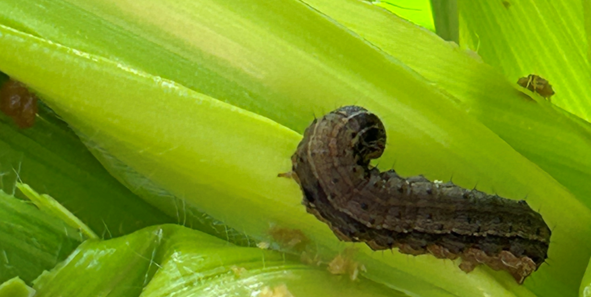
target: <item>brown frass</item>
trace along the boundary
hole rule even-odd
[[[451,183],[440,183],[432,182],[421,176],[406,178],[398,176],[394,170],[382,172],[370,166],[370,160],[381,156],[385,147],[386,137],[384,126],[377,116],[358,106],[347,106],[338,109],[313,122],[305,131],[304,136],[292,158],[293,172],[304,193],[303,203],[309,212],[330,226],[338,238],[344,241],[364,242],[374,250],[397,248],[403,253],[416,255],[430,253],[439,258],[462,259],[461,269],[468,272],[480,264],[485,264],[496,270],[506,270],[520,283],[543,263],[547,257],[551,232],[541,215],[531,209],[525,201],[516,201],[474,190],[465,189]]]

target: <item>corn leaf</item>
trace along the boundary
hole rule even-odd
[[[313,118],[344,104],[359,104],[377,113],[385,122],[389,139],[388,147],[378,166],[387,170],[395,163],[397,171],[404,175],[424,173],[429,179],[452,180],[461,186],[474,187],[517,200],[526,196],[530,205],[540,211],[553,230],[549,266],[543,266],[521,287],[505,273],[482,267],[467,275],[449,262],[426,256],[375,253],[359,243],[358,260],[368,268],[363,277],[412,295],[445,296],[553,296],[576,293],[589,256],[591,214],[576,184],[564,182],[578,170],[588,172],[573,160],[586,154],[589,126],[572,115],[515,88],[513,80],[475,58],[472,53],[454,48],[433,35],[399,20],[381,8],[368,3],[345,1],[340,10],[331,2],[199,1],[141,2],[82,1],[48,1],[27,11],[16,9],[17,1],[2,2],[6,10],[0,30],[0,70],[32,87],[79,134],[110,172],[142,197],[171,216],[179,218],[179,205],[157,195],[162,190],[182,201],[183,217],[205,214],[258,241],[263,240],[272,224],[302,230],[315,244],[322,259],[331,259],[344,248],[323,223],[306,214],[299,202],[301,194],[293,181],[277,178],[277,173],[289,171],[289,161],[303,130]],[[351,10],[359,9],[375,17],[365,28],[353,19]],[[414,40],[408,36],[418,37],[414,43],[396,48],[388,40]],[[154,184],[150,195],[137,190],[148,180]],[[548,137],[538,151],[535,139]],[[462,6],[461,16],[478,7]],[[423,61],[415,59],[420,52],[430,53]],[[109,158],[123,166],[110,166]],[[584,114],[575,107],[571,111],[580,116]],[[130,170],[143,178],[128,176]],[[561,161],[562,155],[573,156]]]

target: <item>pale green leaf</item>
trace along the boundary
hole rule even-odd
[[[523,152],[534,151],[532,142],[519,143],[519,133],[511,133],[508,123],[521,121],[521,113],[508,113],[505,118],[487,117],[478,101],[463,98],[471,86],[454,83],[454,76],[441,77],[436,86],[409,68],[408,55],[389,55],[339,24],[323,9],[293,1],[267,3],[263,1],[202,1],[198,3],[178,0],[164,4],[154,1],[138,4],[134,2],[83,1],[75,5],[57,0],[55,6],[88,13],[72,35],[48,29],[48,24],[22,31],[1,27],[0,47],[9,54],[0,56],[0,69],[22,81],[45,96],[47,102],[88,141],[95,153],[102,151],[187,203],[186,208],[199,210],[260,241],[272,224],[303,230],[319,248],[325,260],[344,248],[324,225],[305,213],[299,202],[301,194],[293,181],[275,177],[290,168],[289,160],[303,129],[313,118],[344,104],[361,104],[382,117],[388,129],[388,148],[379,166],[388,169],[393,163],[402,175],[423,174],[432,179],[447,180],[453,175],[454,182],[469,188],[478,183],[478,188],[517,200],[528,195],[528,203],[540,212],[554,230],[550,252],[551,266],[543,266],[521,287],[504,272],[495,272],[484,266],[467,275],[450,262],[431,257],[376,253],[359,244],[358,258],[369,269],[364,277],[413,294],[435,296],[514,296],[548,295],[576,292],[589,255],[590,211],[571,193]],[[526,97],[494,71],[456,48],[457,53],[429,51],[433,60],[473,67],[479,71],[477,93],[500,89],[505,101],[486,106],[499,109],[513,105],[527,113],[530,123],[540,123],[537,113],[547,118],[556,113],[525,105]],[[425,40],[412,45],[424,51],[434,45],[445,47],[434,35],[416,34]],[[563,118],[564,126],[583,130],[569,135],[579,141],[589,132],[584,125]],[[173,216],[179,212],[178,205],[143,196]],[[43,15],[29,17],[35,20],[51,19],[60,24],[57,14]],[[127,169],[108,167],[122,181]],[[105,42],[106,48],[84,43],[84,39]],[[422,29],[394,26],[413,33]],[[99,35],[112,29],[121,34]],[[461,67],[464,83],[469,71]],[[585,145],[580,141],[575,148],[579,152]],[[13,16],[12,23],[26,18]],[[536,124],[537,133],[544,129]]]
[[[329,275],[322,267],[307,266],[293,258],[277,252],[246,247],[239,247],[203,233],[176,225],[163,225],[146,228],[129,235],[104,241],[89,240],[85,242],[66,260],[51,271],[43,274],[35,283],[36,296],[140,296],[144,297],[185,296],[260,296],[261,292],[277,290],[281,292],[289,292],[295,296],[326,296],[334,294],[345,297],[352,296],[404,296],[404,295],[382,287],[351,281],[348,276]]]
[[[0,297],[31,297],[35,295],[35,291],[24,283],[20,278],[16,277],[0,284]]]
[[[551,99],[554,104],[588,121],[591,117],[591,110],[589,102],[591,102],[591,76],[587,56],[588,45],[585,32],[583,1],[576,0],[564,1],[509,0],[505,1],[460,1],[460,39],[462,45],[477,51],[484,61],[500,70],[508,80],[515,82],[520,78],[532,74],[536,74],[548,80],[556,93]]]

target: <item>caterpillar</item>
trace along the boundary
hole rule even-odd
[[[370,160],[380,157],[385,149],[386,135],[383,123],[376,115],[359,106],[344,106],[313,122],[305,131],[302,139],[292,157],[292,175],[299,184],[304,195],[303,202],[308,212],[327,225],[341,241],[364,242],[373,250],[398,248],[401,253],[417,255],[430,253],[438,258],[451,259],[461,258],[460,269],[470,273],[477,265],[484,264],[496,270],[507,270],[520,284],[546,260],[550,241],[551,231],[540,214],[532,210],[525,201],[516,201],[478,191],[465,189],[450,182],[444,183],[432,182],[422,176],[403,178],[393,170],[381,172],[376,168],[370,166]]]

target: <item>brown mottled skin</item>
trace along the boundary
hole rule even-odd
[[[525,201],[510,200],[478,191],[464,189],[451,183],[433,183],[421,176],[406,178],[399,177],[393,170],[382,172],[369,166],[369,160],[380,157],[384,149],[386,140],[385,129],[377,116],[360,107],[347,106],[338,109],[315,121],[306,129],[304,136],[292,158],[293,168],[305,196],[303,202],[308,212],[329,225],[340,240],[365,242],[374,250],[389,249],[397,246],[401,252],[414,255],[430,253],[439,258],[462,258],[461,269],[468,272],[481,263],[498,270],[507,270],[520,284],[546,260],[551,232],[539,213],[532,210]]]
[[[7,81],[0,86],[0,111],[1,111],[8,116],[12,117],[16,124],[20,128],[28,128],[33,126],[38,109],[37,104],[37,97],[26,88],[25,85],[13,79]]]
[[[526,77],[519,78],[517,83],[521,86],[533,92],[540,94],[543,98],[548,98],[555,94],[552,87],[547,80],[539,76],[531,74]]]

